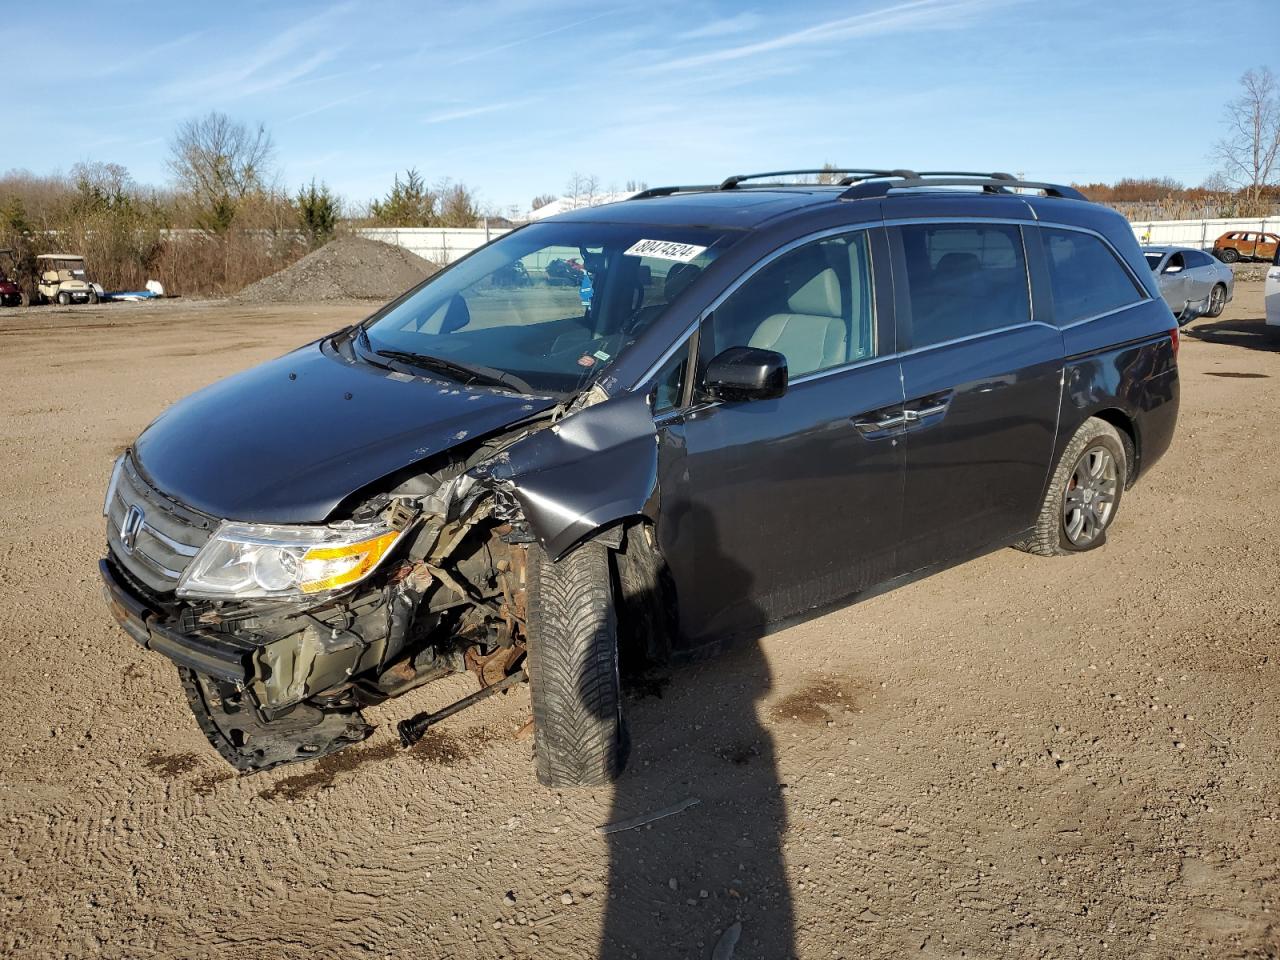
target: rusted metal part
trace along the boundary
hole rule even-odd
[[[478,645],[470,646],[465,653],[465,661],[468,667],[477,677],[482,688],[493,685],[504,679],[525,655],[525,645],[521,644],[497,648],[492,653],[484,654]]]
[[[431,726],[491,696],[525,680],[525,675],[521,672],[517,672],[488,687],[484,687],[472,694],[434,713],[426,712],[416,715],[397,724],[397,731],[403,747],[410,747],[420,739]]]

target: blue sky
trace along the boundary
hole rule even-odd
[[[39,4],[11,4],[5,14],[5,134],[0,142],[0,167],[52,173],[85,159],[121,162],[143,183],[164,183],[167,140],[179,121],[215,109],[271,130],[287,186],[316,176],[357,202],[385,193],[395,172],[414,165],[431,180],[445,176],[471,183],[487,203],[525,207],[536,192],[561,193],[572,170],[597,174],[603,189],[633,179],[657,183],[716,181],[729,173],[821,164],[1008,170],[1063,182],[1163,174],[1196,184],[1212,171],[1207,153],[1243,68],[1266,64],[1280,74],[1280,0],[1254,0],[1225,7],[1203,0],[1134,3],[1121,0],[861,0],[759,4],[688,0],[585,4],[547,0],[429,3],[385,0],[333,3],[70,3],[57,6],[65,45],[25,42],[48,31],[48,10]]]

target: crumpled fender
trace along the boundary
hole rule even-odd
[[[576,411],[558,422],[515,443],[472,472],[477,478],[513,494],[530,529],[554,560],[584,538],[619,519],[651,512],[657,488],[657,436],[647,396],[627,393]]]

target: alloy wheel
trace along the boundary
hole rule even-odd
[[[1209,311],[1210,316],[1215,317],[1220,315],[1225,305],[1225,288],[1220,285],[1215,285],[1211,292]]]
[[[1114,514],[1118,484],[1118,468],[1112,452],[1104,446],[1096,445],[1086,450],[1078,460],[1069,479],[1063,506],[1063,522],[1065,535],[1075,547],[1088,546],[1098,539],[1106,529]]]

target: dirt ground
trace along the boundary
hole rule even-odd
[[[1260,336],[1261,284],[1242,284],[1222,321],[1199,320],[1182,346],[1182,417],[1174,450],[1127,497],[1105,550],[1055,562],[1004,550],[653,680],[629,703],[635,746],[628,773],[611,791],[549,792],[535,784],[528,740],[514,738],[529,706],[523,689],[450,719],[413,752],[397,748],[394,721],[470,690],[458,677],[367,712],[379,728],[367,743],[317,763],[236,779],[199,734],[167,660],[145,652],[113,625],[100,596],[95,564],[104,546],[100,506],[112,458],[167,404],[198,387],[361,317],[367,304],[259,307],[182,302],[0,312],[0,839],[0,954],[17,957],[374,958],[624,957],[705,958],[739,931],[735,958],[1277,957],[1280,953],[1280,682],[1279,353]],[[694,799],[699,802],[650,826],[604,836],[596,827]]]

